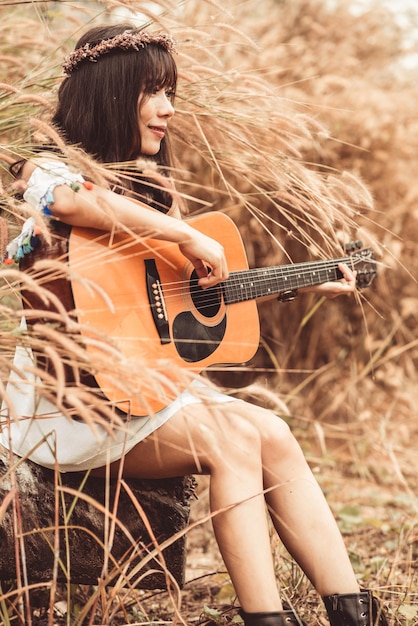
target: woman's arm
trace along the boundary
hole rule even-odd
[[[82,184],[77,192],[69,186],[64,184],[55,187],[53,195],[54,202],[49,204],[52,216],[72,226],[91,228],[107,231],[117,230],[124,226],[141,236],[151,237],[168,241],[178,244],[181,251],[192,263],[199,277],[199,283],[204,288],[212,286],[228,278],[228,269],[223,247],[219,242],[199,232],[180,219],[155,211],[146,205],[96,185],[87,190]],[[331,299],[343,295],[348,295],[356,291],[356,273],[345,264],[340,264],[339,268],[344,280],[328,282],[315,286],[303,288],[299,292],[313,292]],[[22,169],[20,178],[15,184],[21,191],[25,191],[28,182],[37,165],[28,160]],[[207,271],[208,266],[212,269],[209,275]]]
[[[201,233],[180,219],[166,215],[152,209],[145,204],[135,201],[94,184],[89,189],[79,184],[77,192],[67,184],[60,184],[53,189],[53,201],[49,201],[48,206],[53,217],[73,226],[110,231],[125,227],[141,236],[151,237],[168,241],[178,244],[181,251],[190,261],[196,269],[202,287],[213,286],[228,277],[228,269],[223,247],[220,243]],[[26,191],[31,177],[37,166],[29,160],[22,169],[21,178],[15,184],[22,193]],[[212,269],[209,275],[207,271],[208,265]],[[42,165],[42,159],[38,163]]]

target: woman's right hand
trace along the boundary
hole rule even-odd
[[[228,278],[229,274],[223,246],[217,241],[190,227],[190,237],[184,242],[179,244],[179,248],[181,252],[193,265],[199,278],[198,284],[204,289],[211,287]]]

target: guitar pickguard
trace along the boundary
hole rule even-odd
[[[212,355],[219,346],[225,336],[226,326],[226,316],[224,316],[220,323],[213,326],[207,326],[198,321],[190,311],[185,311],[178,314],[174,320],[172,327],[173,337],[176,349],[180,357],[185,361],[191,363],[197,363]]]

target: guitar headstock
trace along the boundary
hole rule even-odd
[[[349,263],[357,273],[356,282],[357,289],[362,289],[369,286],[377,275],[377,264],[373,250],[369,248],[363,248],[362,242],[360,240],[347,243],[344,248],[349,256]]]

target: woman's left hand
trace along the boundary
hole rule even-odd
[[[329,282],[314,286],[305,288],[298,290],[301,292],[313,292],[322,295],[327,298],[332,299],[342,295],[350,295],[356,291],[356,272],[352,270],[349,266],[344,263],[340,263],[338,267],[344,277],[341,281]]]

